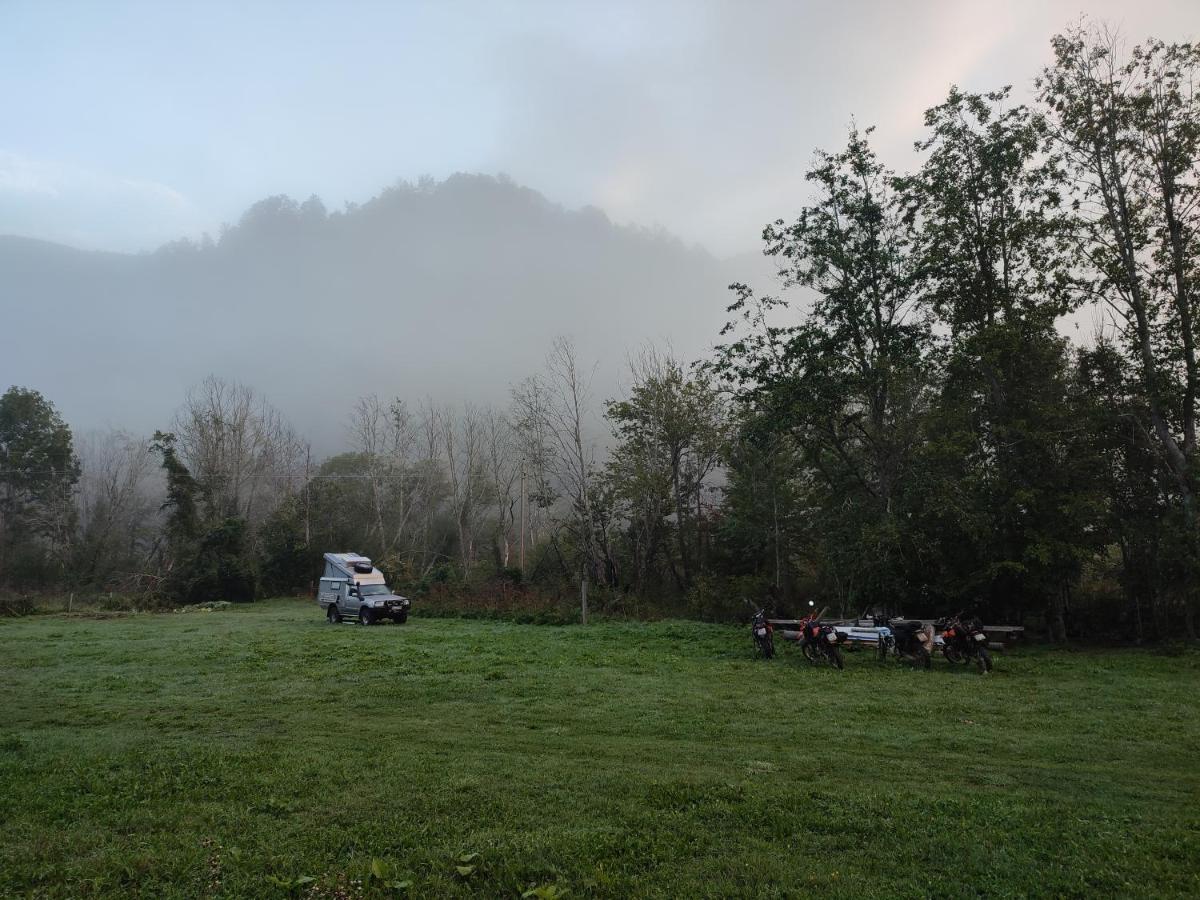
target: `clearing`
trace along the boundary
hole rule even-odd
[[[214,611],[101,617],[43,615],[0,622],[0,896],[147,896],[516,896],[537,887],[541,896],[756,896],[1200,895],[1200,652],[1024,650],[998,656],[993,675],[936,662],[931,673],[877,663],[869,652],[848,653],[845,672],[809,667],[790,644],[770,663],[753,659],[748,629],[678,621],[546,627],[414,616],[407,626],[328,626],[312,601],[280,600]]]

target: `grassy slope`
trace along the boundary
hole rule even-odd
[[[42,617],[0,623],[0,894],[188,896],[216,892],[245,897],[283,893],[269,878],[316,877],[299,894],[385,890],[368,878],[372,859],[419,895],[516,895],[534,885],[555,884],[577,895],[818,894],[841,896],[1088,895],[1200,895],[1200,775],[1199,656],[1122,652],[1028,652],[1001,658],[987,678],[939,662],[931,673],[877,665],[865,652],[849,656],[846,672],[809,668],[790,645],[771,664],[752,660],[745,630],[679,622],[558,628],[415,618],[406,627],[327,627],[312,603],[277,601],[234,610],[97,619]],[[454,867],[469,851],[480,854],[465,878]]]

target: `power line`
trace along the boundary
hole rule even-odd
[[[244,479],[253,478],[280,478],[314,480],[420,480],[434,477],[429,475],[411,474],[378,475],[362,474],[306,474],[302,472],[292,473],[240,473],[217,472],[211,473],[193,474],[193,478],[227,477]],[[0,470],[0,477],[12,475],[63,475],[68,473],[63,470]]]

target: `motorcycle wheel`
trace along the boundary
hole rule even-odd
[[[801,645],[802,652],[806,660],[815,665],[819,661],[818,657],[818,653],[812,645],[812,644],[806,641]]]
[[[984,647],[979,647],[978,652],[977,663],[979,667],[981,674],[986,674],[992,670],[992,661],[989,650]]]
[[[831,663],[838,669],[840,670],[844,669],[844,660],[841,649],[835,645],[828,648],[828,652]]]
[[[765,659],[770,660],[774,655],[773,641],[770,637],[762,638],[755,637],[754,639],[756,654],[760,655]]]
[[[966,664],[968,661],[957,648],[947,645],[943,648],[943,654],[948,661],[954,664]]]

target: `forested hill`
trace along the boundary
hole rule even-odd
[[[109,424],[144,432],[165,426],[188,386],[212,372],[259,387],[316,444],[340,449],[341,408],[365,393],[504,403],[509,384],[538,369],[554,335],[574,335],[582,362],[601,361],[595,388],[600,397],[613,391],[627,352],[644,340],[669,340],[684,358],[704,352],[723,320],[729,282],[747,274],[661,232],[615,225],[598,209],[565,210],[532,190],[490,176],[458,175],[443,181],[398,186],[361,205],[330,213],[316,197],[301,203],[279,196],[260,201],[215,240],[177,242],[143,255],[86,252],[17,237],[0,237],[0,285],[6,322],[3,348],[5,380],[23,382],[52,398],[75,427]]]

